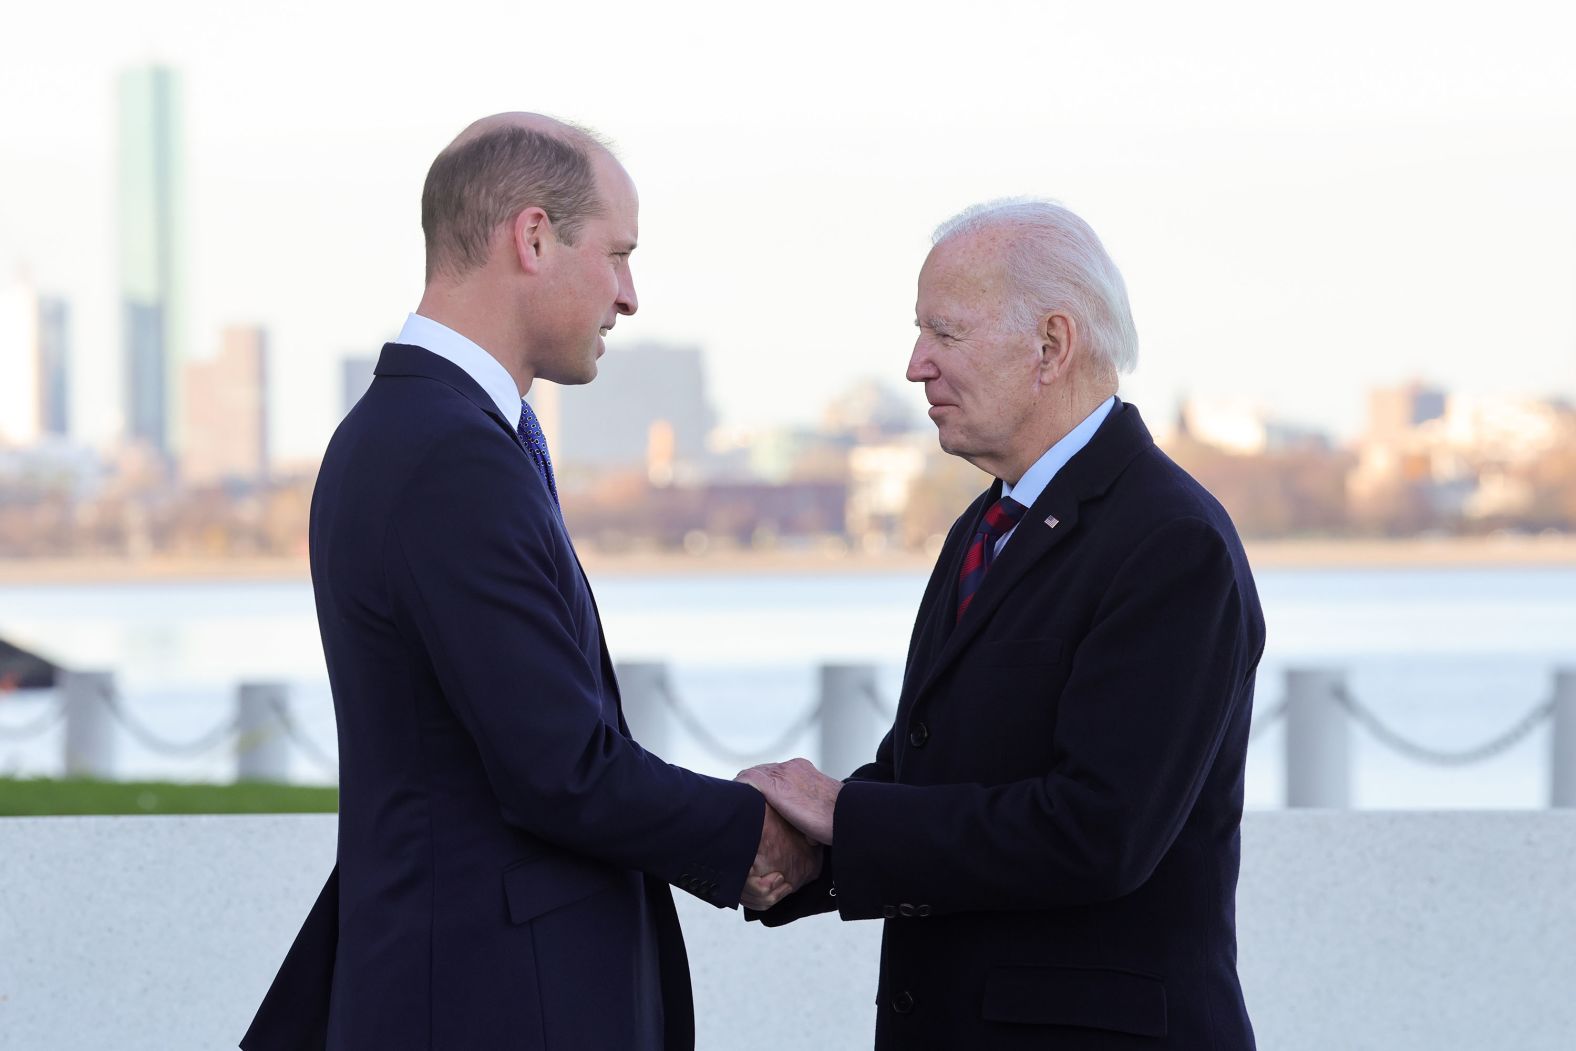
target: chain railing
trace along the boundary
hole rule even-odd
[[[26,722],[15,725],[0,724],[0,740],[11,741],[20,741],[33,738],[48,732],[64,719],[65,713],[64,700],[57,696],[41,713]]]
[[[209,729],[185,740],[172,736],[135,714],[125,703],[110,676],[94,674],[63,684],[41,712],[24,722],[12,725],[0,720],[0,741],[22,741],[39,738],[65,723],[66,769],[87,776],[108,776],[111,752],[101,751],[108,743],[100,731],[90,731],[90,738],[103,743],[88,746],[87,754],[73,750],[72,733],[80,718],[95,723],[106,717],[141,748],[170,760],[197,760],[225,747],[233,748],[245,777],[245,757],[282,736],[302,754],[331,777],[338,778],[338,762],[311,738],[279,697],[269,697],[264,704],[269,717],[261,726],[254,719],[249,727],[243,718],[247,703],[243,697],[234,712]],[[266,779],[275,779],[271,771],[262,775]],[[285,776],[281,767],[276,776]]]
[[[1309,790],[1288,791],[1288,805],[1345,806],[1349,779],[1345,725],[1355,724],[1382,746],[1410,760],[1445,767],[1462,767],[1495,759],[1523,743],[1548,722],[1556,725],[1552,738],[1555,805],[1576,806],[1576,675],[1565,669],[1556,673],[1555,694],[1531,707],[1503,731],[1467,747],[1443,748],[1418,741],[1355,697],[1341,672],[1288,672],[1286,694],[1272,706],[1258,710],[1249,732],[1249,742],[1258,741],[1272,726],[1285,725],[1289,786],[1294,772],[1316,771]],[[279,737],[327,776],[337,780],[340,770],[336,755],[319,745],[293,715],[280,686],[242,687],[253,691],[250,709],[244,696],[235,712],[201,734],[178,740],[130,711],[108,675],[91,675],[60,693],[40,711],[19,723],[0,722],[0,741],[23,741],[48,733],[64,722],[68,750],[79,718],[97,719],[92,710],[98,708],[143,749],[173,759],[197,759],[227,745],[251,757],[253,774],[241,763],[241,776],[284,777],[287,753],[277,750]],[[875,743],[863,739],[890,726],[898,712],[876,686],[873,666],[828,666],[822,694],[793,716],[769,742],[757,748],[742,748],[723,739],[675,690],[665,670],[649,679],[643,703],[649,714],[666,719],[715,760],[744,766],[780,758],[819,725],[822,760],[831,758],[851,770],[861,761],[859,750]],[[105,752],[90,776],[107,776],[113,752]],[[271,757],[252,751],[277,749]]]
[[[237,733],[238,721],[233,715],[212,729],[188,741],[179,741],[163,736],[129,714],[117,696],[106,692],[102,700],[117,722],[136,742],[149,751],[172,758],[185,759],[197,758],[231,742]]]
[[[1461,749],[1443,749],[1425,745],[1409,739],[1381,720],[1373,711],[1356,700],[1345,686],[1341,685],[1334,690],[1335,699],[1352,719],[1383,745],[1416,761],[1439,766],[1466,766],[1495,758],[1519,744],[1554,715],[1555,702],[1552,697],[1532,708],[1505,731],[1480,744]]]
[[[818,699],[810,704],[769,746],[749,751],[737,749],[727,744],[714,735],[701,719],[688,709],[676,695],[664,676],[658,688],[666,709],[671,712],[681,728],[703,748],[720,760],[746,766],[783,757],[787,748],[818,723],[822,714],[822,702]]]
[[[288,739],[317,766],[337,781],[339,774],[339,764],[337,759],[331,756],[311,739],[295,719],[287,705],[275,699],[270,699],[269,705]]]

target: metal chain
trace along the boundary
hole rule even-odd
[[[732,748],[713,735],[697,717],[685,708],[664,678],[660,684],[662,698],[684,730],[704,748],[720,759],[746,766],[781,757],[789,746],[819,721],[821,706],[819,700],[813,703],[770,745],[758,751],[746,752]]]
[[[1288,700],[1284,699],[1272,708],[1254,717],[1250,728],[1249,741],[1253,740],[1284,716],[1288,707]]]
[[[1469,765],[1495,757],[1518,744],[1554,712],[1553,698],[1537,705],[1504,733],[1480,745],[1457,751],[1435,749],[1418,744],[1404,737],[1380,721],[1377,716],[1354,699],[1344,686],[1336,686],[1334,694],[1338,702],[1352,718],[1383,744],[1415,760],[1445,766]]]
[[[337,780],[339,775],[339,764],[305,734],[293,718],[288,707],[275,698],[270,698],[269,703],[279,723],[290,740],[317,765]]]
[[[144,747],[152,751],[176,758],[195,758],[228,742],[237,729],[238,719],[233,716],[194,740],[186,742],[177,742],[161,736],[133,719],[113,694],[106,692],[101,698],[112,714],[125,730]]]
[[[895,720],[897,712],[896,706],[888,707],[885,703],[873,682],[867,684],[862,692],[874,710],[883,718],[887,720]]]
[[[63,697],[57,697],[54,703],[47,708],[41,715],[30,721],[17,726],[0,724],[0,740],[23,740],[40,735],[50,729],[64,717],[65,703]]]

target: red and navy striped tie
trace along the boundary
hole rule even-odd
[[[961,620],[978,590],[993,560],[997,541],[1016,525],[1026,511],[1026,507],[1009,497],[1001,497],[985,514],[964,557],[959,577],[957,619]]]

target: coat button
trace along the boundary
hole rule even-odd
[[[916,915],[922,918],[930,916],[932,913],[932,906],[925,904],[920,904],[916,910]]]
[[[883,907],[883,916],[888,919],[896,918],[898,914],[898,910],[896,906],[888,905]]]
[[[929,738],[930,732],[924,722],[914,723],[908,736],[908,740],[910,745],[915,748],[923,748]]]
[[[912,996],[908,991],[904,990],[894,997],[891,1005],[893,1010],[897,1013],[902,1014],[908,1014],[912,1012],[914,1005],[914,1000]]]
[[[904,917],[912,917],[917,913],[915,908],[912,904],[904,903],[898,907],[899,914]]]

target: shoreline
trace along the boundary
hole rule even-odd
[[[1245,546],[1254,569],[1443,569],[1576,567],[1576,535],[1533,537],[1249,541]],[[186,558],[125,559],[96,557],[59,559],[0,559],[0,587],[21,586],[163,583],[308,581],[309,575],[306,557]],[[595,577],[753,575],[766,576],[823,573],[868,574],[929,573],[934,556],[921,552],[854,554],[819,551],[729,551],[696,555],[655,552],[609,554],[592,551],[581,553],[588,574]]]

